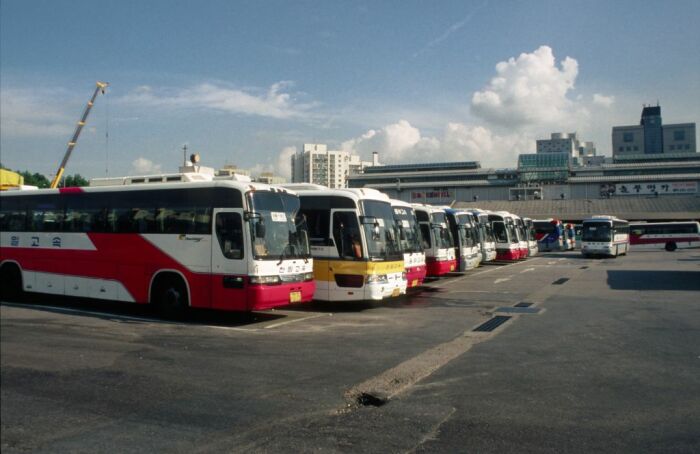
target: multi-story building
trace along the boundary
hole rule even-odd
[[[274,175],[272,172],[262,172],[261,174],[253,179],[253,181],[261,183],[273,185],[276,184],[283,184],[287,182],[284,177]]]
[[[592,157],[596,155],[596,149],[594,143],[580,140],[577,133],[552,133],[550,139],[541,139],[536,141],[536,150],[537,154],[559,153],[566,153],[572,160],[582,162],[584,157]]]
[[[302,150],[291,157],[292,175],[292,183],[310,183],[323,185],[332,188],[342,188],[347,187],[347,179],[350,174],[361,172],[364,168],[372,166],[377,161],[375,157],[374,162],[362,161],[359,156],[349,152],[329,150],[326,144],[304,144]]]
[[[615,126],[612,130],[612,149],[614,162],[635,162],[654,161],[691,160],[698,159],[696,145],[696,138],[695,123],[687,123],[663,125],[660,106],[644,106],[639,125],[623,126]]]

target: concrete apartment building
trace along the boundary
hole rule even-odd
[[[372,162],[364,161],[357,155],[344,151],[328,150],[327,144],[318,144],[306,143],[301,150],[291,157],[291,167],[292,183],[310,183],[323,185],[332,188],[346,188],[348,175],[359,173],[365,168],[378,164],[378,155],[374,153]]]

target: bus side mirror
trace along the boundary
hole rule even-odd
[[[255,236],[258,238],[264,238],[266,233],[266,229],[262,219],[259,219],[255,224],[254,231],[255,229]]]

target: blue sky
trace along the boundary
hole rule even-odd
[[[387,163],[442,160],[480,160],[484,167],[514,166],[516,154],[534,151],[534,140],[558,131],[577,131],[586,140],[595,140],[599,153],[610,155],[611,126],[637,123],[642,104],[660,101],[665,122],[697,122],[700,117],[700,4],[696,1],[453,1],[332,2],[328,1],[118,1],[110,2],[3,0],[0,4],[0,160],[7,167],[54,173],[77,120],[98,79],[111,82],[108,94],[97,102],[66,171],[92,177],[175,170],[181,160],[183,143],[201,154],[205,165],[235,164],[258,171],[288,172],[288,155],[305,142],[321,142],[368,156],[375,149]]]

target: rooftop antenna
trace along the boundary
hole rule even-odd
[[[182,148],[183,152],[183,166],[187,166],[187,150],[188,148],[186,143],[185,143]]]

